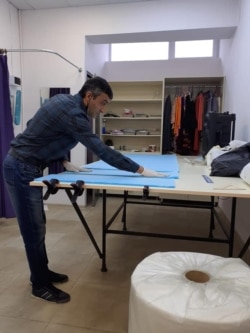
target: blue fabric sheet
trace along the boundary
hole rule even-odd
[[[169,155],[162,155],[138,154],[132,154],[126,153],[128,154],[123,154],[125,155],[144,167],[150,169],[161,172],[167,172],[165,173],[173,172],[176,174],[180,173],[179,172],[179,167],[176,155],[173,154]],[[117,169],[110,165],[105,162],[100,160],[101,161],[94,162],[83,166],[83,167],[88,168],[95,169],[110,170]]]
[[[92,169],[90,168],[88,169],[88,166],[85,166],[85,170],[90,170],[89,171],[85,171],[80,174],[90,175],[94,175],[111,176],[130,177],[142,177],[137,173],[133,173],[126,171],[115,169],[105,169],[107,170],[101,169]],[[179,177],[179,172],[169,171],[167,172],[162,172],[167,175],[169,179],[178,179]]]
[[[140,187],[147,186],[157,188],[155,187],[168,188],[175,188],[175,183],[174,179],[165,178],[154,178],[144,177],[139,175],[136,177],[111,176],[97,175],[90,175],[83,172],[76,173],[74,172],[64,172],[57,174],[50,174],[46,176],[34,179],[37,181],[41,181],[45,180],[49,181],[52,179],[56,179],[63,183],[74,183],[77,181],[82,180],[86,185],[95,184],[95,185],[100,184],[110,185],[129,186],[136,186]]]
[[[74,183],[79,180],[83,180],[86,185],[94,184],[97,185],[101,184],[110,185],[142,187],[147,186],[157,188],[175,188],[175,183],[174,179],[179,179],[179,168],[177,159],[175,155],[161,155],[139,154],[125,154],[129,157],[144,167],[158,171],[167,174],[167,177],[145,177],[135,173],[119,170],[102,161],[95,162],[82,166],[91,171],[83,172],[64,172],[56,174],[51,174],[34,180],[37,181],[56,179],[63,183]]]

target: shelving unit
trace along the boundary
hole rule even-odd
[[[114,94],[114,98],[107,108],[105,114],[101,116],[100,127],[100,136],[104,142],[110,141],[116,150],[121,150],[143,152],[148,151],[150,146],[155,146],[155,153],[161,153],[162,125],[163,95],[163,81],[144,81],[136,82],[110,82]]]

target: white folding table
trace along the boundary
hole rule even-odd
[[[133,174],[107,167],[105,163],[101,161],[85,166],[91,168],[91,172],[71,173],[67,172],[45,176],[34,180],[30,185],[46,187],[45,200],[50,194],[55,194],[60,190],[64,190],[67,194],[79,218],[90,238],[102,262],[101,270],[106,272],[106,248],[107,234],[115,234],[167,238],[224,243],[228,244],[228,255],[233,256],[235,225],[236,203],[238,198],[250,198],[250,187],[241,178],[231,177],[209,177],[209,169],[196,158],[171,155],[151,155],[135,154],[129,156],[145,167],[149,167],[155,170],[167,173],[170,177],[158,178],[148,178],[137,174]],[[130,230],[127,226],[126,208],[128,204],[169,206],[182,207],[202,208],[210,210],[210,229],[207,237],[201,236],[193,236],[137,231]],[[102,194],[102,224],[99,225],[102,229],[102,243],[99,247],[80,208],[77,203],[77,197],[81,195],[85,189],[90,189],[99,190]],[[216,197],[232,198],[231,215],[229,223],[230,227],[228,232],[221,222],[216,208],[217,206]],[[111,218],[107,221],[107,199],[109,191],[119,191],[123,193],[120,206],[116,210]],[[215,227],[215,222],[218,222],[223,231],[225,237],[217,238],[213,236],[213,231]],[[122,211],[122,227],[119,229],[112,229],[112,225],[116,218]],[[185,199],[168,199],[168,195],[172,195],[177,194]],[[197,198],[197,200],[186,200],[187,195]],[[151,198],[159,198],[152,202]],[[137,195],[141,191],[141,197]],[[131,195],[136,193],[136,197]]]

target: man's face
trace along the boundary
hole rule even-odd
[[[94,118],[101,112],[102,114],[104,111],[104,109],[107,104],[111,102],[110,101],[109,96],[104,93],[101,94],[96,97],[95,98],[91,92],[87,92],[87,93],[84,99],[84,103],[87,108],[87,113],[89,117]]]

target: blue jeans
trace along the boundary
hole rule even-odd
[[[43,192],[41,187],[34,187],[29,184],[34,178],[41,177],[43,173],[43,170],[37,166],[28,164],[13,157],[8,154],[5,159],[3,165],[3,174],[7,189],[9,193],[12,204],[16,214],[20,230],[24,243],[27,257],[31,274],[30,279],[33,285],[38,288],[45,285],[49,282],[49,276],[48,261],[45,244],[46,224],[46,220],[43,202]]]

